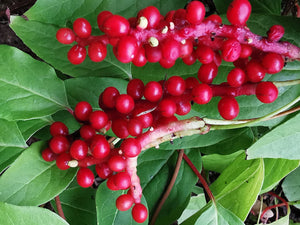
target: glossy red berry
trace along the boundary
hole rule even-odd
[[[88,140],[93,137],[96,133],[95,129],[92,126],[88,125],[83,125],[80,129],[80,135],[83,139]]]
[[[116,205],[117,209],[121,211],[125,211],[129,210],[132,206],[134,202],[134,200],[132,196],[133,195],[128,194],[124,194],[120,196],[119,196],[116,201]]]
[[[118,43],[115,51],[114,52],[116,57],[120,62],[124,63],[128,63],[132,61],[136,56],[138,52],[139,48],[138,49],[137,41],[134,37],[130,36],[124,36],[126,37],[122,37]]]
[[[94,175],[92,171],[88,168],[87,167],[83,167],[78,170],[76,178],[77,178],[77,182],[81,187],[86,188],[87,188],[93,185],[94,181]]]
[[[117,155],[115,155],[111,157],[108,161],[108,165],[111,170],[115,172],[119,172],[125,169],[126,167],[126,160],[123,156]]]
[[[80,101],[82,102],[78,102],[75,107],[74,112],[75,118],[80,121],[88,121],[89,119],[89,117],[93,110],[91,105],[88,102],[84,101]]]
[[[152,102],[156,102],[161,99],[163,93],[162,88],[162,87],[159,82],[153,81],[149,81],[145,86],[144,92],[144,96],[148,101]]]
[[[114,182],[114,176],[110,176],[107,180],[106,184],[109,189],[114,191],[119,190],[120,190],[116,185]]]
[[[198,104],[207,104],[211,99],[213,95],[213,94],[212,90],[210,86],[204,83],[203,84],[199,84],[192,89],[192,91],[193,101]]]
[[[113,15],[110,11],[103,11],[99,13],[97,17],[97,22],[99,29],[103,32],[104,32],[103,25],[106,19],[107,19]]]
[[[273,25],[268,31],[267,33],[268,37],[269,40],[272,41],[279,41],[282,37],[283,36],[285,31],[283,26],[279,25]]]
[[[179,96],[183,94],[185,90],[185,81],[182,77],[178,76],[171,76],[166,82],[166,88],[168,93],[174,96]]]
[[[188,55],[183,58],[182,59],[183,62],[187,65],[192,65],[196,62],[197,58],[195,51],[194,51],[189,55]]]
[[[145,49],[145,53],[147,61],[151,62],[149,63],[154,63],[159,62],[162,58],[162,53],[161,46],[159,45],[156,47],[152,47],[148,44],[147,43],[144,47]]]
[[[116,119],[112,121],[112,130],[116,136],[123,139],[128,137],[129,135],[129,133],[127,127],[127,121],[123,119]]]
[[[244,26],[249,18],[251,13],[251,7],[252,9],[250,2],[247,0],[233,0],[229,6],[227,12],[227,18],[231,24],[240,26]]]
[[[133,99],[130,95],[126,94],[120,94],[116,99],[116,106],[115,106],[118,111],[119,112],[123,114],[127,114],[131,112],[134,108],[135,104]]]
[[[132,216],[134,220],[138,223],[142,223],[147,220],[148,215],[148,211],[146,207],[142,204],[141,203],[137,203],[133,206],[132,211]]]
[[[130,27],[128,20],[123,17],[119,15],[113,15],[111,16],[110,16],[103,22],[102,29],[104,33],[111,37],[119,37],[127,35],[129,31]]]
[[[251,46],[250,45],[242,44],[241,45],[241,49],[240,58],[247,58],[251,56],[252,52],[253,51]]]
[[[268,74],[274,74],[279,72],[283,69],[284,65],[284,60],[282,56],[276,53],[268,53],[263,57],[262,61],[262,65],[265,69]]]
[[[99,42],[93,42],[89,45],[88,50],[88,55],[90,59],[94,62],[100,62],[104,60],[107,54],[107,50],[105,45],[103,43]]]
[[[68,163],[72,160],[72,156],[71,158],[70,154],[64,152],[57,156],[56,160],[56,164],[59,169],[63,170],[67,170],[69,167]]]
[[[47,148],[43,150],[42,153],[42,157],[45,161],[50,162],[55,160],[57,156],[50,148]]]
[[[191,1],[187,6],[186,10],[187,14],[186,15],[186,19],[189,23],[194,24],[198,24],[202,22],[204,18],[205,14],[205,7],[203,3],[199,1]]]
[[[99,177],[103,179],[107,179],[109,177],[113,174],[113,172],[109,167],[107,163],[100,163],[102,164],[97,164],[95,167],[96,172]]]
[[[161,100],[158,106],[158,109],[162,116],[166,117],[170,117],[174,115],[176,111],[176,105],[174,101],[170,99],[166,98],[165,98]]]
[[[179,42],[173,39],[166,39],[166,40],[162,42],[161,47],[162,55],[163,59],[174,62],[180,55],[181,53],[181,47]]]
[[[261,102],[266,103],[271,103],[275,101],[277,99],[278,95],[278,90],[276,86],[271,82],[267,81],[269,82],[261,82],[257,85],[256,90],[256,96]]]
[[[158,26],[161,19],[161,15],[159,11],[156,7],[152,6],[149,6],[139,11],[137,16],[138,20],[138,26],[136,26],[142,28],[146,29],[145,28],[149,29],[154,28]],[[140,17],[143,17],[147,19],[147,26],[142,26],[141,22]]]
[[[207,64],[202,64],[198,71],[198,78],[202,83],[206,83],[208,84],[212,83],[213,79],[217,76],[218,70],[218,68],[214,62]]]
[[[140,119],[136,118],[135,118],[128,120],[127,129],[128,131],[131,136],[136,136],[140,135],[143,131],[143,123]]]
[[[133,64],[138,67],[142,67],[147,63],[147,59],[145,53],[145,49],[142,47],[140,47],[137,52],[133,60],[132,61]]]
[[[192,40],[188,39],[185,40],[180,42],[180,57],[184,58],[187,57],[192,54],[193,50],[193,44]]]
[[[60,43],[65,44],[70,44],[74,42],[75,40],[75,35],[72,30],[73,29],[67,28],[61,28],[57,31],[56,36],[56,38]]]
[[[246,79],[246,75],[244,71],[245,70],[243,70],[239,68],[235,68],[233,69],[228,73],[227,77],[227,81],[230,86],[234,87],[238,87],[242,85],[244,82],[245,84]]]
[[[199,82],[197,78],[193,77],[189,77],[185,79],[186,89],[192,89],[199,84]]]
[[[215,14],[213,14],[205,18],[205,21],[211,21],[222,24],[222,19],[219,15]]]
[[[107,115],[104,111],[98,110],[97,111],[91,112],[89,117],[89,121],[91,125],[94,129],[99,130],[103,128],[107,125],[108,121],[108,117]]]
[[[241,50],[241,46],[239,42],[235,39],[229,39],[225,41],[224,42],[222,46],[221,53],[223,59],[228,62],[233,62],[237,60],[240,56]]]
[[[207,64],[213,62],[214,58],[214,52],[210,47],[203,45],[198,45],[197,49],[196,50],[196,55],[199,61],[203,64]]]
[[[92,153],[92,154],[95,158],[99,158],[100,159],[104,158],[108,156],[110,152],[110,146],[108,142],[104,136],[100,135],[96,135],[92,138],[90,146]]]
[[[134,100],[138,100],[142,98],[143,97],[144,89],[144,84],[142,80],[138,79],[131,79],[128,84],[127,87],[127,94],[131,96]]]
[[[138,140],[134,138],[126,138],[122,143],[120,147],[126,157],[135,157],[139,155],[141,151],[141,146]]]
[[[99,98],[99,104],[101,108],[101,104],[102,105],[108,108],[114,108],[116,103],[116,99],[120,94],[118,90],[114,87],[107,87],[102,93]]]
[[[142,123],[142,127],[145,128],[146,128],[150,127],[153,121],[153,117],[151,113],[151,112],[146,113],[147,109],[141,108],[136,108],[133,112],[133,116]]]
[[[257,61],[255,60],[251,60],[246,66],[246,74],[249,81],[255,83],[260,82],[265,76],[265,70],[261,64]]]
[[[186,115],[190,112],[191,108],[191,104],[190,101],[187,101],[184,100],[176,102],[176,114],[181,115]]]
[[[86,57],[86,49],[83,47],[79,45],[74,45],[68,52],[68,53],[67,57],[70,62],[75,65],[81,64],[85,59]]]
[[[70,154],[74,159],[79,160],[83,159],[87,156],[88,150],[88,146],[85,141],[78,139],[73,142],[70,147]]]
[[[160,65],[164,68],[168,69],[174,66],[175,65],[175,61],[164,59],[166,58],[162,58],[159,62]]]
[[[125,190],[129,188],[131,184],[131,179],[130,175],[126,172],[120,172],[114,175],[113,176],[113,181],[117,188],[121,190]]]
[[[227,120],[231,120],[237,117],[237,116],[239,112],[239,105],[237,101],[234,97],[222,97],[218,104],[218,110],[220,114],[223,118]]]
[[[73,23],[73,29],[75,33],[76,33],[78,37],[83,38],[88,38],[91,34],[92,29],[90,24],[86,19],[82,18],[77,18]]]
[[[50,127],[50,133],[52,136],[63,135],[65,136],[69,134],[68,129],[66,125],[63,122],[57,121],[53,123],[52,123]]]
[[[50,148],[54,153],[59,154],[67,151],[68,149],[69,151],[70,144],[68,140],[65,136],[59,135],[60,136],[55,136],[50,140],[49,145]]]

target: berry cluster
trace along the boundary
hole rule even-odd
[[[176,115],[185,115],[190,112],[192,104],[208,104],[214,96],[221,96],[218,106],[219,113],[224,119],[229,120],[236,118],[239,112],[239,105],[235,97],[242,95],[255,95],[262,103],[270,103],[276,100],[278,93],[277,87],[271,82],[263,81],[266,73],[273,74],[280,72],[285,65],[285,58],[296,59],[300,58],[300,49],[288,43],[279,41],[284,33],[284,27],[277,25],[271,26],[265,38],[251,33],[246,24],[251,12],[251,6],[248,0],[233,0],[227,11],[227,17],[231,25],[224,25],[221,18],[217,15],[212,15],[205,18],[205,6],[199,1],[191,1],[186,8],[168,12],[166,16],[161,15],[157,8],[150,6],[139,11],[136,17],[127,19],[119,15],[115,15],[108,11],[100,12],[97,18],[98,27],[105,34],[98,36],[91,36],[92,30],[90,23],[84,18],[77,18],[73,24],[73,30],[69,28],[62,28],[57,31],[56,37],[58,41],[64,44],[71,44],[77,42],[68,52],[68,59],[73,64],[81,64],[85,59],[87,54],[92,61],[100,62],[106,58],[108,44],[113,45],[113,53],[118,60],[124,63],[132,63],[139,67],[143,66],[148,62],[153,63],[157,62],[165,68],[171,68],[180,57],[186,65],[192,65],[198,59],[201,63],[197,77],[190,77],[184,80],[181,76],[172,76],[165,80],[159,81],[151,81],[145,84],[139,79],[133,79],[129,81],[126,94],[122,94],[114,87],[108,87],[99,95],[99,105],[102,110],[94,111],[88,102],[79,102],[74,109],[74,117],[83,125],[76,133],[69,134],[67,126],[61,122],[54,122],[50,127],[51,139],[47,147],[41,154],[46,161],[56,160],[57,167],[63,170],[73,167],[79,167],[77,178],[78,184],[83,187],[90,187],[94,182],[94,173],[87,167],[95,165],[97,175],[103,179],[107,179],[107,187],[112,190],[128,190],[127,194],[119,196],[116,202],[117,208],[122,211],[129,210],[132,206],[132,215],[134,220],[141,223],[147,219],[147,209],[141,202],[141,190],[136,172],[136,159],[142,150],[148,147],[145,134],[156,130],[163,129],[178,120]],[[227,82],[220,84],[213,84],[222,60],[233,63],[235,67],[227,74]],[[116,148],[105,134],[110,128],[119,139],[125,139]],[[167,128],[167,133],[172,128]]]

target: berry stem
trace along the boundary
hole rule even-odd
[[[137,174],[137,157],[129,157],[131,158],[127,158],[126,165],[126,170],[130,176],[131,178],[131,185],[130,189],[135,202],[136,203],[140,203],[141,201],[142,193],[142,189],[140,184],[140,180]]]
[[[170,182],[169,183],[166,190],[163,195],[153,215],[151,220],[150,225],[154,225],[164,203],[167,199],[175,183],[176,179],[178,175],[182,160],[184,152],[184,151],[182,148],[180,151],[179,149],[179,154],[177,160],[174,172]]]
[[[209,197],[211,201],[215,204],[215,199],[206,181],[202,176],[198,170],[192,162],[188,157],[187,155],[183,153],[183,158],[187,163],[193,171],[197,176],[199,179],[202,185]]]
[[[61,203],[59,196],[59,195],[55,197],[55,201],[57,209],[59,216],[63,218],[65,220],[67,219],[65,218]]]

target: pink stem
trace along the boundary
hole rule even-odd
[[[140,203],[141,201],[142,193],[142,189],[140,184],[140,180],[137,174],[137,157],[132,157],[134,158],[127,158],[127,161],[126,170],[129,174],[131,177],[131,185],[130,189],[133,197],[135,201],[135,203]]]

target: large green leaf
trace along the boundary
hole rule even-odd
[[[42,225],[40,224],[47,225],[68,225],[68,223],[56,214],[46,209],[37,207],[29,206],[19,206],[8,204],[9,203],[0,202],[0,224],[5,225]]]
[[[300,153],[298,144],[300,137],[300,113],[292,118],[281,125],[275,128],[271,131],[265,135],[252,145],[247,151],[247,159],[260,158],[282,158],[294,160],[295,159],[300,159]]]
[[[97,225],[133,225],[144,224],[144,225],[148,224],[148,222],[149,216],[144,223],[138,223],[133,220],[131,213],[131,209],[130,209],[126,211],[119,211],[116,207],[116,199],[121,195],[126,193],[126,191],[113,191],[107,188],[106,183],[107,182],[103,182],[98,188],[96,195],[96,203],[97,221]],[[147,206],[144,198],[142,198],[142,203]]]
[[[282,184],[282,188],[284,192],[285,195],[289,201],[299,201],[300,199],[300,167],[297,168],[297,169],[288,175],[285,179]],[[296,204],[298,205],[293,205],[300,209],[300,204]]]
[[[0,128],[1,126],[0,133],[0,147],[19,147],[23,148],[27,147],[26,143],[16,123],[16,122],[4,120],[5,119],[0,119]]]
[[[92,188],[83,188],[78,186],[69,188],[59,195],[63,211],[67,221],[72,225],[96,225],[96,215],[95,198],[96,190]],[[56,209],[54,202],[51,203]]]
[[[76,172],[75,168],[63,171],[57,168],[55,162],[45,162],[41,156],[41,152],[46,146],[44,142],[38,142],[33,144],[21,154],[13,164],[0,178],[0,201],[18,205],[30,205],[35,206],[46,202],[53,198],[65,189],[72,180]]]
[[[0,173],[16,159],[21,153],[24,149],[23,148],[15,147],[0,147]]]
[[[244,153],[237,157],[235,161],[223,171],[216,181],[210,186],[211,190],[220,204],[221,204],[227,209],[231,211],[243,220],[245,220],[252,207],[255,202],[260,191],[262,186],[264,175],[264,165],[262,159],[250,160],[245,160],[245,155]]]
[[[292,171],[298,167],[300,162],[299,160],[276,159],[271,159],[265,158],[264,161],[264,167],[265,169],[264,174],[265,172],[263,184],[261,191],[261,193],[265,193],[269,191],[273,188],[287,175]]]
[[[15,48],[4,45],[0,45],[0,85],[1,89],[0,102],[0,118],[3,118],[11,120],[18,120],[45,117],[44,116],[49,115],[61,109],[68,107],[68,105],[63,82],[57,78],[54,70],[48,65],[42,62],[35,60],[27,54]]]

